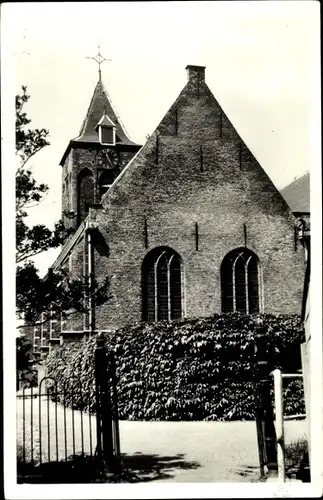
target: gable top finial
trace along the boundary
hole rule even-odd
[[[100,44],[98,47],[98,54],[94,57],[85,57],[88,59],[92,59],[98,64],[99,78],[100,83],[101,81],[101,65],[104,61],[105,62],[111,61],[111,59],[107,59],[102,56],[100,52]]]

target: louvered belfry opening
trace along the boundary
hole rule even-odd
[[[114,176],[112,170],[108,170],[101,173],[99,180],[99,198],[101,199],[104,194],[105,194],[112,184],[114,180]]]
[[[259,287],[259,261],[256,255],[250,250],[246,248],[239,248],[230,252],[223,260],[221,268],[222,312],[239,312],[249,314],[260,312]]]
[[[94,203],[94,181],[92,173],[89,169],[86,168],[79,173],[78,180],[78,213],[78,223],[81,223],[86,217],[89,211],[89,207]]]
[[[182,266],[180,256],[173,250],[167,247],[158,247],[147,254],[144,260],[142,268],[143,300],[143,321],[153,322],[163,320],[171,320],[181,318],[182,314]]]

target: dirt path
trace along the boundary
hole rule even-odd
[[[124,464],[143,481],[166,482],[249,482],[258,481],[259,469],[255,422],[143,422],[121,421],[120,426],[121,451]],[[84,453],[94,453],[96,442],[96,434],[95,417],[67,409],[64,413],[64,408],[42,398],[41,405],[41,417],[39,421],[39,397],[26,401],[24,411],[22,400],[17,401],[17,442],[22,444],[24,433],[27,446],[26,458],[31,459],[31,416],[33,416],[33,457],[38,463],[41,449],[43,462],[48,460],[48,443],[50,444],[50,460],[63,460],[65,456],[81,453],[83,447]],[[286,425],[286,443],[306,435],[306,421],[288,421]],[[25,432],[23,428],[23,412],[25,412]],[[66,438],[64,431],[64,419],[66,423]],[[41,429],[41,443],[39,439],[39,429]],[[81,429],[83,425],[83,442]],[[49,421],[49,437],[47,431]],[[56,432],[56,418],[58,423]]]
[[[257,481],[259,477],[259,464],[256,433],[256,427],[254,422],[132,422],[126,421],[121,423],[121,450],[128,455],[132,470],[139,474],[143,479],[161,482],[250,482]],[[286,425],[286,443],[303,436],[306,432],[305,421],[288,421]]]

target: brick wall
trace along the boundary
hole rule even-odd
[[[98,153],[103,150],[113,149],[97,146],[95,147],[87,145],[77,145],[71,149],[66,159],[62,169],[62,217],[66,226],[75,230],[85,217],[84,208],[84,203],[92,204],[96,204],[100,202],[99,191],[99,176],[105,168],[100,163],[98,159]],[[118,148],[120,161],[118,168],[113,170],[113,177],[115,178],[129,162],[136,153],[139,148],[138,146],[129,148],[120,146]],[[82,173],[93,174],[90,180],[86,179],[82,181]],[[75,217],[67,217],[65,212],[74,212]]]
[[[95,252],[96,277],[110,276],[113,299],[96,311],[97,328],[112,329],[141,319],[142,302],[141,295],[141,264],[147,252],[156,247],[166,245],[179,252],[184,264],[184,315],[190,317],[210,315],[221,311],[220,265],[225,255],[233,249],[247,245],[259,257],[263,280],[264,311],[270,313],[300,313],[304,272],[303,250],[300,246],[295,250],[294,218],[286,203],[251,153],[242,141],[206,85],[202,71],[197,79],[195,70],[191,68],[189,81],[158,127],[129,167],[125,168],[120,179],[102,199],[103,209],[90,211],[97,220],[101,231],[109,246],[109,256],[100,256]],[[199,244],[196,250],[196,222],[198,226]],[[145,226],[147,230],[148,244],[146,249]]]

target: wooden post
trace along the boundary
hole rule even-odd
[[[256,423],[257,435],[258,451],[260,470],[260,478],[264,478],[265,474],[264,470],[265,460],[265,455],[264,442],[262,428],[261,424],[262,420],[262,416],[261,409],[258,385],[257,373],[256,364],[254,364],[253,377],[253,384],[255,403],[255,411]]]
[[[100,335],[97,339],[97,346],[95,352],[95,375],[96,379],[97,411],[97,446],[98,452],[102,457],[106,465],[111,469],[114,465],[113,444],[112,414],[109,381],[107,361],[107,354],[104,342],[104,337]]]
[[[112,400],[113,412],[112,416],[113,422],[113,442],[114,454],[116,462],[120,462],[120,441],[119,420],[118,409],[117,386],[116,369],[115,356],[112,350],[109,354],[110,372],[112,388]]]
[[[285,482],[285,461],[284,438],[284,427],[283,404],[282,381],[282,372],[278,369],[273,370],[274,384],[275,406],[275,419],[276,427],[277,447],[278,477],[280,482]]]
[[[96,340],[95,359],[95,375],[96,397],[96,424],[97,446],[97,452],[100,458],[102,455],[102,441],[101,418],[101,396],[100,391],[101,393],[100,376],[101,376],[100,371],[101,360],[103,355],[102,353],[104,348],[104,343],[102,338],[99,335]]]
[[[308,441],[308,450],[309,464],[311,467],[311,398],[310,375],[310,359],[309,361],[310,353],[309,349],[310,347],[310,338],[306,342],[301,344],[301,357],[302,361],[303,381],[304,394],[306,414],[307,427]]]
[[[263,441],[264,464],[268,467],[268,471],[277,471],[276,435],[274,424],[273,410],[270,397],[270,383],[271,385],[268,357],[266,335],[266,329],[260,322],[255,328],[255,343],[254,345],[256,361],[256,378],[257,410],[256,414],[257,424],[261,437],[258,441],[258,446],[261,446]]]

